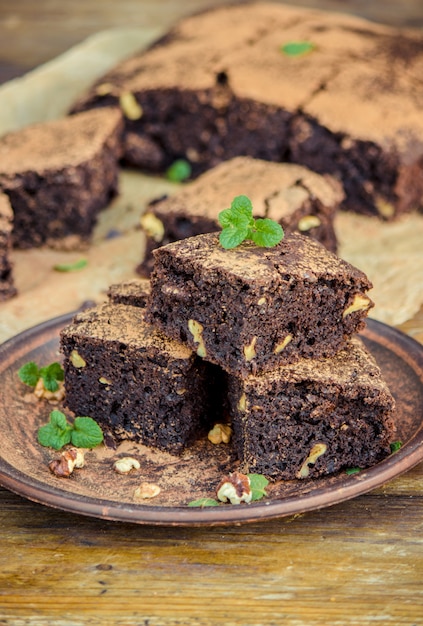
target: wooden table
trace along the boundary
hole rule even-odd
[[[282,519],[240,526],[205,528],[180,528],[141,526],[87,518],[36,505],[0,487],[0,624],[39,626],[47,624],[65,626],[117,624],[123,626],[229,625],[362,626],[374,624],[419,626],[423,624],[423,463],[402,476],[371,493],[327,509]],[[13,2],[3,0],[0,6],[0,81],[16,76],[68,48],[91,33],[114,25],[170,23],[176,16],[209,4],[202,0],[157,2],[75,0],[71,3],[21,0]],[[420,0],[366,3],[333,1],[295,3],[353,12],[389,23],[423,25],[423,13]],[[423,310],[401,328],[423,344]]]

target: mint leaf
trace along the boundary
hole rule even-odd
[[[233,217],[233,213],[232,209],[228,208],[229,209],[225,209],[218,214],[218,219],[219,223],[222,227],[223,228],[227,227],[232,226],[234,222]]]
[[[272,247],[278,244],[283,238],[284,232],[280,224],[271,219],[265,218],[267,219],[257,219],[255,222],[254,228],[251,234],[252,239],[259,247]]]
[[[178,159],[173,162],[171,166],[167,169],[166,173],[166,177],[171,181],[176,182],[182,182],[190,177],[192,170],[190,163],[184,159]]]
[[[280,50],[286,55],[290,57],[295,57],[302,56],[311,52],[317,47],[312,43],[308,41],[291,41],[293,42],[288,42],[280,47]]]
[[[236,247],[242,243],[247,237],[249,232],[249,227],[242,227],[240,228],[232,225],[223,229],[219,236],[219,240],[221,245],[226,249],[231,249]]]
[[[54,271],[65,272],[77,271],[86,267],[88,263],[87,259],[82,258],[77,261],[73,263],[65,264],[67,263],[61,264],[57,264],[53,266]]]
[[[73,429],[71,433],[71,443],[77,447],[92,448],[100,444],[103,440],[103,434],[99,425],[91,417],[76,417],[73,424]]]
[[[38,433],[38,441],[41,445],[58,450],[68,443],[72,443],[76,447],[92,448],[99,444],[103,441],[103,433],[97,423],[91,417],[76,417],[73,424],[68,423],[65,415],[61,411],[55,410],[51,412],[49,417],[50,421],[45,425],[39,428]]]
[[[265,490],[269,483],[266,477],[260,474],[247,474],[250,481],[250,486],[252,493],[252,501],[260,500],[262,498],[267,495],[266,490]]]
[[[360,468],[356,467],[352,468],[349,468],[345,470],[345,472],[347,475],[351,475],[359,473],[361,470]]]
[[[63,369],[59,363],[56,362],[40,369],[40,376],[43,380],[44,388],[52,392],[56,391],[59,387],[57,381],[64,381],[64,373]]]
[[[190,507],[205,507],[216,506],[220,506],[221,503],[214,499],[205,497],[189,502],[187,506]]]
[[[51,447],[58,450],[71,441],[71,435],[72,427],[67,422],[66,417],[62,412],[55,410],[50,413],[50,419],[49,423],[39,428],[38,433],[38,441],[42,446]]]
[[[18,376],[21,381],[28,386],[35,387],[40,377],[40,371],[36,363],[31,361],[23,365],[18,371]]]
[[[284,232],[280,224],[268,218],[255,220],[253,217],[253,208],[250,200],[247,196],[241,195],[234,198],[229,209],[225,209],[219,213],[218,218],[219,223],[222,227],[222,231],[219,236],[220,244],[226,249],[231,249],[236,247],[246,239],[250,239],[259,246],[266,247],[271,247],[276,245],[281,241],[284,236]]]
[[[403,445],[401,441],[395,441],[390,444],[390,447],[391,453],[394,453],[401,449],[402,445]]]
[[[249,198],[244,195],[239,195],[241,196],[236,196],[233,200],[231,204],[231,210],[233,214],[239,215],[243,215],[248,218],[252,220],[253,207],[251,202]]]

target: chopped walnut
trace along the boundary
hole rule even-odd
[[[232,433],[232,429],[229,424],[225,424],[217,423],[213,427],[208,434],[208,438],[211,443],[216,444],[225,443],[229,443]]]
[[[310,469],[310,465],[313,466],[316,462],[319,457],[326,453],[327,449],[327,445],[324,443],[317,443],[314,444],[305,460],[302,465],[296,476],[301,479],[309,477]]]
[[[37,383],[34,389],[34,395],[39,399],[44,399],[48,401],[53,404],[57,403],[63,400],[65,396],[65,392],[64,381],[57,381],[58,386],[57,390],[53,392],[45,388],[43,379],[41,377]]]
[[[140,464],[138,460],[134,458],[130,457],[122,457],[115,461],[113,465],[113,469],[120,474],[127,474],[133,470],[140,470]]]
[[[135,490],[134,495],[134,499],[148,499],[156,497],[161,492],[161,488],[157,484],[144,482]]]
[[[63,452],[59,458],[51,461],[48,466],[51,472],[58,477],[69,477],[75,468],[83,468],[85,461],[83,452],[75,448],[69,448]]]
[[[233,472],[223,478],[220,483],[217,489],[217,497],[219,501],[226,502],[229,500],[232,504],[239,504],[242,502],[250,503],[252,498],[252,493],[250,485],[250,480],[248,476],[239,472]]]

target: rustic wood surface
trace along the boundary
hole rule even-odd
[[[99,624],[166,626],[223,624],[227,625],[362,626],[374,624],[419,626],[423,624],[423,463],[404,475],[366,495],[328,509],[284,519],[239,526],[208,528],[159,528],[96,520],[54,510],[31,502],[0,488],[0,624],[23,626]],[[76,0],[72,2],[4,0],[0,4],[0,82],[12,78],[53,57],[94,32],[113,26],[169,24],[174,18],[210,4],[206,1],[114,1]],[[331,1],[294,3],[351,12],[386,23],[423,26],[422,0],[380,1]],[[423,344],[423,310],[403,325],[402,329]]]

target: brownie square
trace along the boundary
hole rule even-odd
[[[147,319],[167,335],[197,351],[203,358],[220,366],[228,372],[244,377],[251,373],[259,373],[302,358],[322,359],[332,355],[345,346],[348,338],[363,328],[368,311],[373,304],[366,294],[371,285],[365,274],[327,250],[315,240],[293,232],[272,248],[260,248],[246,241],[236,249],[226,250],[220,245],[217,234],[205,234],[163,246],[155,251],[155,267],[151,277],[151,294],[147,307]]]
[[[118,160],[121,154],[122,117],[118,109],[101,109],[87,112],[67,118],[32,125],[10,133],[0,139],[0,187],[8,196],[14,212],[13,242],[16,247],[23,248],[37,247],[45,244],[52,247],[75,248],[89,242],[99,210],[105,207],[117,192],[118,182]]]
[[[99,80],[74,105],[73,110],[122,104],[124,93],[131,93],[139,105],[138,112],[129,111],[125,118],[125,159],[130,163],[156,171],[163,171],[176,159],[185,158],[190,162],[194,176],[233,156],[246,155],[267,160],[296,162],[320,173],[331,174],[344,184],[346,192],[344,207],[361,213],[390,218],[422,206],[423,188],[423,132],[422,99],[419,84],[423,71],[423,43],[421,31],[383,26],[352,16],[267,2],[240,2],[217,7],[182,19],[147,51],[141,51],[119,64]],[[305,49],[295,49],[294,42],[306,43]]]
[[[124,304],[103,304],[79,314],[74,319],[61,333],[60,343],[64,358],[66,405],[77,415],[89,416],[96,420],[105,432],[118,441],[128,439],[173,453],[178,454],[199,435],[211,412],[210,395],[213,391],[213,373],[209,376],[209,367],[190,350],[155,331],[145,322],[143,309]]]
[[[250,376],[244,379],[228,375],[228,400],[234,436],[234,445],[244,471],[261,473],[276,479],[314,478],[349,468],[363,468],[370,467],[390,454],[390,443],[394,439],[395,429],[393,414],[395,403],[375,361],[358,338],[352,338],[348,345],[334,356],[318,363],[305,359],[294,364],[283,366],[260,376]]]
[[[4,194],[0,193],[0,301],[5,300],[15,295],[17,291],[14,285],[13,273],[13,266],[10,258],[11,248],[11,236],[13,224],[13,212],[8,197]]]
[[[145,258],[137,270],[144,276],[150,274],[153,264],[152,250],[162,245],[196,235],[219,230],[218,213],[229,206],[234,196],[245,195],[251,199],[255,217],[267,217],[279,222],[287,233],[299,231],[316,239],[332,251],[336,253],[337,243],[333,222],[336,212],[343,198],[342,189],[338,182],[329,177],[324,177],[298,165],[273,163],[248,157],[237,157],[221,164],[203,174],[196,180],[184,186],[182,190],[168,197],[151,202],[141,220],[147,238]]]
[[[141,279],[133,279],[110,285],[107,294],[110,303],[117,304],[124,304],[144,308],[146,307],[147,302],[150,292],[150,280],[139,278]]]

